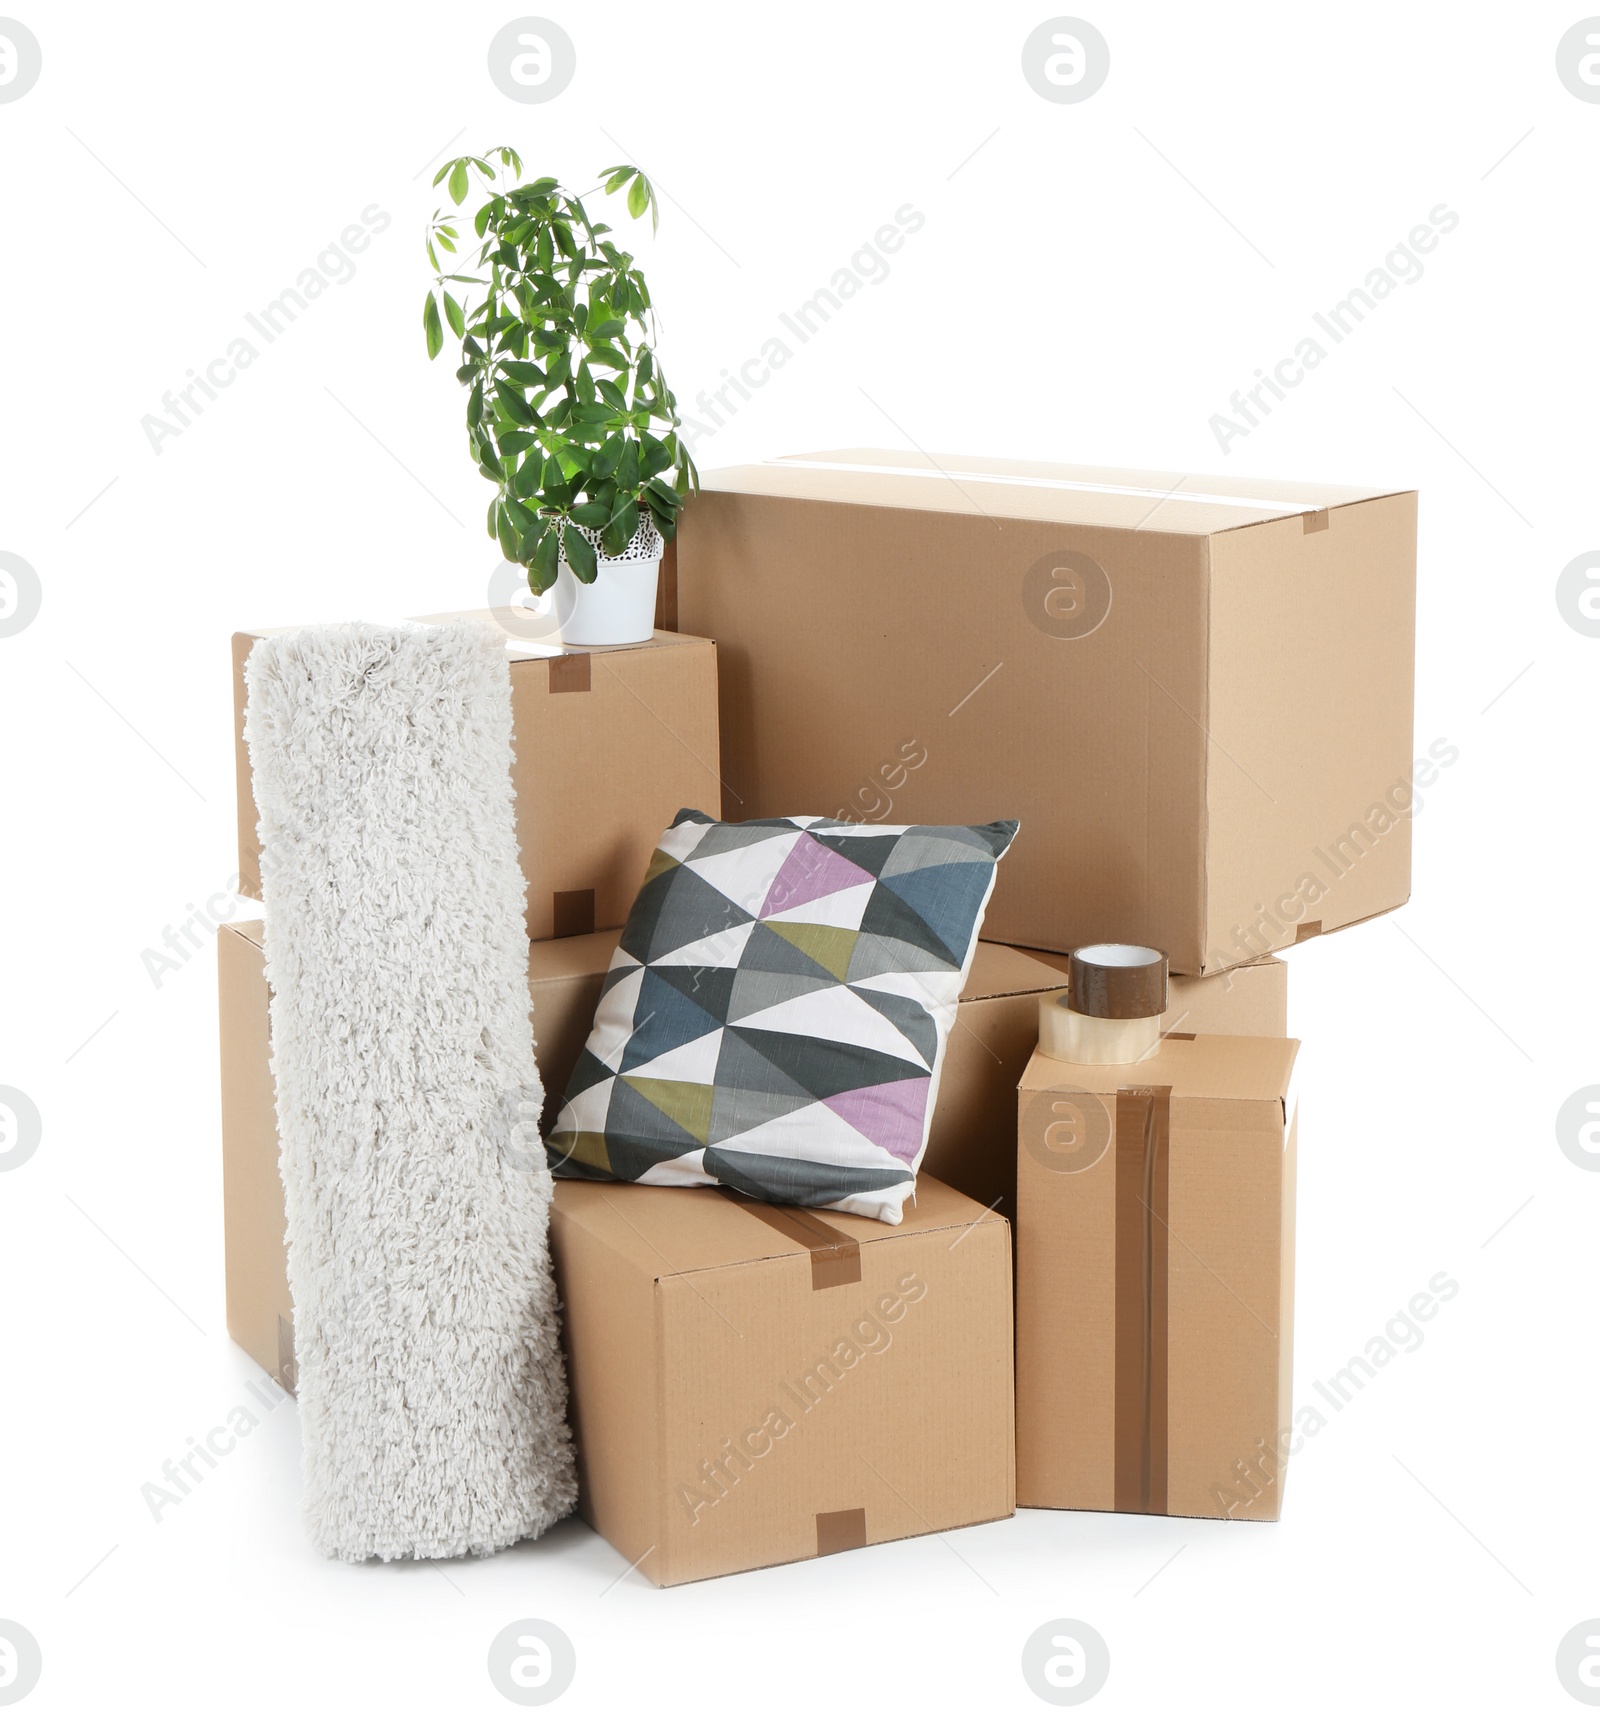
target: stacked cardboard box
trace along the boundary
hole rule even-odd
[[[1019,818],[986,920],[986,934],[1043,958],[1094,942],[1138,942],[1170,956],[1175,1008],[1199,981],[1245,985],[1258,956],[1397,907],[1409,895],[1416,497],[1411,493],[842,449],[715,473],[686,516],[662,615],[719,640],[724,782],[753,815],[820,805],[872,818],[929,822]],[[1110,1069],[1032,1057],[1015,1098],[1016,1183],[1002,1197],[1017,1227],[1017,1497],[1025,1505],[1267,1518],[1279,1514],[1292,1362],[1295,1049],[1280,1017],[1216,1019],[1194,1008],[1163,1020],[1168,1037],[1150,1059]],[[985,1132],[999,1097],[986,1095],[968,1130]]]
[[[1414,496],[868,452],[832,452],[713,475],[685,512],[652,643],[608,652],[510,648],[535,1035],[552,1113],[582,1046],[615,941],[660,832],[678,810],[953,823],[1020,818],[949,1040],[916,1206],[901,1227],[743,1202],[724,1193],[558,1182],[553,1218],[585,1517],[648,1577],[665,1584],[998,1518],[1022,1503],[1275,1515],[1282,1481],[1221,1508],[1229,1479],[1253,1478],[1289,1377],[1293,1182],[1283,946],[1402,904],[1409,883],[1410,686]],[[220,939],[229,1331],[290,1388],[293,1351],[259,925],[235,924]],[[1040,1005],[1065,989],[1064,953],[1087,940],[1142,940],[1170,952],[1175,970],[1161,1054],[1130,1072],[1072,1075],[1036,1056]],[[1161,1230],[1198,1235],[1267,1322],[1276,1352],[1228,1330],[1201,1276],[1166,1256],[1154,1277],[1128,1273],[1161,1242],[1137,1218],[1130,1158],[1108,1133],[1104,1166],[1081,1183],[1060,1179],[1062,1111],[1086,1121],[1096,1108],[1131,1134],[1165,1123]],[[240,880],[258,881],[254,807],[240,741]],[[1218,1382],[1247,1413],[1251,1447],[1237,1456],[1241,1419],[1211,1417]],[[235,637],[238,731],[250,635]],[[1160,1094],[1136,1124],[1126,1090]],[[910,1428],[925,1438],[913,1461],[894,1437]]]

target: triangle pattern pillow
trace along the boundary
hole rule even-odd
[[[726,823],[683,809],[661,838],[604,983],[592,1033],[572,1075],[548,1145],[555,1175],[679,1185],[723,1184],[762,1201],[838,1210],[899,1224],[925,1147],[944,1053],[1000,860],[1018,830],[1016,821],[977,826],[862,825],[809,817]]]

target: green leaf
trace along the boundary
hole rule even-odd
[[[467,164],[465,159],[459,159],[452,165],[449,176],[448,189],[453,202],[459,206],[466,197],[469,185]]]
[[[436,186],[450,174],[455,162],[447,161],[438,171],[430,184]]]
[[[506,496],[502,501],[502,508],[511,519],[518,531],[520,537],[525,537],[537,533],[540,526],[538,519],[524,504]]]
[[[651,477],[644,490],[668,511],[675,512],[682,507],[683,499],[679,492],[663,478]]]
[[[465,334],[465,317],[461,306],[448,291],[443,291],[442,295],[445,316],[456,338],[463,338]]]
[[[628,191],[627,204],[630,215],[636,219],[645,212],[651,202],[651,189],[648,182],[642,174],[636,174]]]
[[[573,505],[569,513],[573,520],[584,526],[598,529],[603,528],[609,523],[611,512],[606,506],[597,502],[590,501]]]
[[[640,481],[640,450],[637,441],[630,438],[624,442],[616,472],[616,482],[620,491],[631,495],[638,490]]]
[[[560,555],[560,534],[553,525],[546,525],[534,548],[533,558],[529,567],[530,587],[536,595],[548,590],[557,578]]]
[[[530,431],[504,431],[497,438],[498,449],[502,457],[522,453],[535,445],[536,441],[534,433]]]
[[[484,399],[482,378],[480,378],[474,385],[469,398],[467,413],[469,431],[475,430],[482,420]]]
[[[639,525],[639,511],[636,503],[630,500],[623,503],[614,516],[602,536],[602,545],[609,555],[618,555],[627,547]]]
[[[604,343],[589,347],[589,359],[612,368],[617,371],[625,373],[630,369],[631,361],[614,347]]]
[[[641,477],[647,480],[671,466],[671,457],[664,444],[647,431],[641,434]]]
[[[428,354],[430,359],[437,357],[443,346],[443,337],[438,304],[431,290],[426,297],[424,316],[424,330]]]
[[[496,205],[500,200],[491,200],[483,205],[479,210],[474,220],[474,228],[476,234],[481,240],[494,214]]]
[[[562,552],[564,559],[576,578],[585,584],[592,584],[598,575],[596,554],[592,545],[574,526],[569,525],[562,531]]]
[[[507,512],[503,503],[497,501],[495,508],[495,531],[502,551],[507,560],[516,561],[519,549],[518,539],[514,523]]]
[[[526,400],[516,389],[505,383],[498,382],[493,386],[496,399],[507,414],[516,424],[527,427],[534,424],[534,415]]]
[[[531,363],[523,361],[507,361],[502,363],[501,369],[506,376],[528,388],[543,388],[546,383],[546,375],[540,368]]]

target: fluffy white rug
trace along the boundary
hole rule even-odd
[[[502,635],[484,623],[426,627],[353,624],[262,638],[248,659],[246,732],[260,820],[266,951],[304,1455],[306,1525],[320,1551],[346,1559],[480,1555],[541,1532],[572,1509],[577,1495],[547,1233],[551,1183],[536,1129],[542,1092],[532,1050],[524,907],[512,812],[510,687]]]

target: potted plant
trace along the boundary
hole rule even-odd
[[[476,177],[489,194],[472,221],[480,245],[473,274],[444,269],[463,242],[456,214],[438,210],[428,226],[426,251],[437,276],[425,303],[424,332],[430,359],[442,351],[445,324],[461,342],[470,456],[496,488],[487,527],[508,560],[524,567],[534,595],[553,588],[564,641],[581,645],[616,645],[650,638],[660,561],[686,495],[698,487],[698,474],[680,436],[678,408],[655,355],[655,327],[649,290],[632,256],[612,242],[608,225],[591,220],[581,200],[549,176],[524,183],[518,153],[504,148],[447,162],[435,177],[459,208]],[[629,215],[659,217],[654,190],[638,168],[621,164],[603,173],[605,193],[625,192]]]

